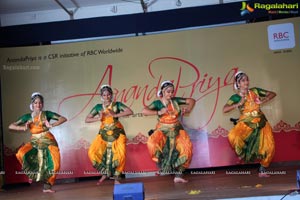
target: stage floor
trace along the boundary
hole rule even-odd
[[[227,168],[222,168],[203,170],[192,170],[184,176],[190,182],[173,184],[173,176],[169,175],[149,177],[127,178],[120,181],[124,183],[144,182],[145,199],[149,200],[162,199],[221,199],[251,197],[257,197],[257,199],[280,199],[291,190],[296,188],[296,170],[299,170],[300,166],[282,166],[270,167],[269,171],[274,174],[268,178],[259,178],[257,175],[257,166],[239,166]],[[46,194],[42,192],[42,184],[38,183],[34,183],[31,185],[26,184],[8,185],[0,192],[1,199],[10,200],[30,200],[34,199],[53,200],[69,199],[76,200],[89,199],[93,200],[104,199],[112,199],[114,186],[112,180],[107,180],[100,186],[95,185],[97,180],[87,179],[69,183],[61,180],[57,180],[65,183],[57,183],[53,188],[57,192],[52,194]],[[300,199],[300,193],[293,196],[288,195],[283,199]],[[262,196],[272,196],[275,198],[269,197],[262,198]]]

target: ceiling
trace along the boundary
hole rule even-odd
[[[59,9],[61,8],[57,2],[58,1],[52,0],[0,0],[0,14],[6,14],[15,13],[28,12],[39,11],[52,10]],[[86,7],[104,5],[116,4],[125,3],[137,3],[141,1],[139,0],[126,1],[120,0],[59,0],[59,2],[67,8]]]
[[[206,5],[233,2],[239,1],[237,0],[227,0],[229,1],[223,0],[0,0],[0,14],[4,14],[19,13],[50,10],[60,9],[62,7],[58,4],[60,3],[67,9],[88,7],[95,6],[100,6],[125,5],[129,5],[136,4],[141,5],[141,1],[142,2],[149,7],[156,5],[177,5],[177,7],[184,7],[188,5]]]
[[[0,27],[7,26],[27,24],[50,22],[58,21],[82,19],[87,18],[110,16],[129,14],[160,11],[167,10],[208,5],[214,5],[241,1],[239,0],[0,0]]]

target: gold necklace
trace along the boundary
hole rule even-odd
[[[254,102],[255,103],[251,93],[249,89],[248,93],[249,91],[250,102],[250,106],[253,106]]]
[[[109,108],[112,104],[112,102],[111,102],[106,105],[105,106],[105,102],[103,102],[103,110],[105,110]]]
[[[248,92],[249,94],[249,90],[245,91],[247,92],[242,92],[240,89],[239,94],[240,96],[246,98],[247,94]]]
[[[39,115],[38,118],[37,122],[36,120],[35,122],[35,117],[37,114],[34,115],[34,112],[31,113],[32,121],[36,126],[38,126],[41,120],[41,112],[42,114],[41,110],[38,115]]]
[[[171,115],[172,118],[176,118],[174,105],[173,104],[172,100],[169,101],[167,105],[164,100],[163,98],[162,101],[162,102],[164,106],[167,110],[167,112],[170,116]],[[169,110],[168,107],[169,104],[171,104],[171,109],[173,110]]]

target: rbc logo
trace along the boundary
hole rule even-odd
[[[287,32],[280,32],[276,33],[273,33],[273,39],[276,40],[284,40],[289,39],[289,33]]]
[[[272,50],[288,49],[296,47],[295,46],[295,38],[294,27],[292,23],[284,23],[286,24],[281,24],[269,25],[268,28],[268,34],[269,48]]]

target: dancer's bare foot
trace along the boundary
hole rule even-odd
[[[102,177],[98,180],[97,185],[101,185],[102,183],[107,177],[106,175],[102,175]]]
[[[177,177],[176,177],[174,179],[174,183],[186,183],[189,181],[184,179],[183,178]]]
[[[114,184],[119,184],[121,183],[117,180],[114,180]]]
[[[49,189],[43,189],[43,192],[46,193],[55,193],[55,190]]]
[[[242,157],[238,157],[238,159],[236,163],[239,164],[243,164],[243,158]]]
[[[261,178],[266,178],[270,177],[270,175],[266,173],[261,172],[257,175]]]
[[[260,173],[258,175],[260,178],[269,177],[271,176],[267,173],[267,169],[263,166],[261,165],[259,168],[258,172]]]
[[[33,180],[32,179],[28,179],[28,183],[31,184],[32,184]]]

